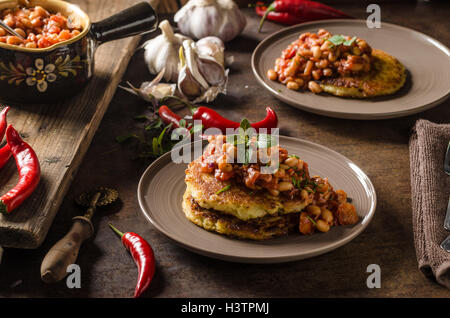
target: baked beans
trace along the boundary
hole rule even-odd
[[[272,174],[262,174],[261,168],[265,163],[261,162],[259,151],[255,163],[241,164],[236,162],[237,151],[236,146],[224,135],[212,135],[208,137],[209,143],[201,157],[196,160],[200,165],[201,172],[205,173],[214,174],[215,178],[221,181],[233,180],[238,183],[244,184],[251,191],[266,191],[269,195],[289,200],[303,200],[307,206],[299,215],[299,232],[303,234],[312,234],[316,232],[328,232],[332,226],[355,224],[359,219],[354,206],[347,201],[347,194],[342,190],[334,191],[327,178],[316,176],[310,177],[309,173],[308,164],[295,155],[289,155],[287,150],[277,145],[267,148],[268,153],[277,153],[279,160],[278,169]]]
[[[27,48],[45,48],[57,43],[68,40],[78,35],[82,30],[80,26],[71,26],[68,18],[60,13],[51,13],[40,6],[28,7],[18,6],[12,9],[6,9],[0,12],[0,17],[8,26],[12,28],[25,39],[23,40],[16,36],[10,34],[2,28],[0,28],[0,42]]]
[[[284,83],[290,90],[307,89],[315,93],[320,93],[322,90],[317,82],[326,77],[346,76],[369,72],[371,68],[372,55],[371,54],[372,49],[364,40],[354,37],[339,35],[334,36],[324,29],[320,29],[317,33],[303,33],[283,51],[281,57],[276,59],[274,69],[270,69],[267,73],[268,79]]]

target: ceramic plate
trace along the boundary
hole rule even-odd
[[[450,94],[450,51],[445,45],[426,35],[410,29],[383,22],[380,29],[369,29],[364,20],[328,20],[302,24],[287,28],[269,36],[258,45],[252,55],[252,69],[259,83],[277,98],[293,106],[310,112],[333,117],[352,119],[384,119],[405,116],[423,111],[439,104]],[[327,94],[316,95],[308,91],[293,91],[286,88],[283,84],[266,79],[266,71],[273,68],[276,58],[281,57],[281,52],[303,32],[317,32],[321,27],[335,34],[341,34],[359,37],[366,40],[373,48],[380,49],[395,57],[406,67],[408,75],[405,85],[397,93],[388,96],[366,99],[355,99],[338,97]]]
[[[138,187],[138,198],[140,206],[144,214],[156,228],[183,247],[194,252],[211,257],[231,261],[249,263],[272,263],[292,261],[312,257],[332,250],[349,242],[365,229],[373,217],[376,205],[376,195],[373,185],[365,173],[347,158],[332,150],[314,143],[303,140],[280,136],[280,145],[286,148],[290,153],[299,155],[304,161],[308,163],[311,175],[327,176],[335,189],[344,189],[352,199],[361,220],[356,224],[351,226],[336,226],[326,233],[319,233],[309,236],[304,236],[294,233],[288,236],[262,241],[257,241],[233,239],[222,235],[206,231],[187,220],[182,210],[182,197],[186,188],[184,180],[187,164],[176,164],[172,162],[170,153],[165,154],[148,167],[141,178]]]

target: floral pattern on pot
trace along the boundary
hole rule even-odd
[[[50,83],[55,82],[58,78],[67,77],[71,74],[77,76],[77,70],[83,69],[83,64],[87,62],[86,60],[82,60],[78,55],[71,60],[70,55],[66,55],[65,57],[59,56],[54,63],[45,63],[44,59],[40,58],[35,59],[34,65],[26,68],[20,64],[14,65],[11,62],[7,64],[0,62],[0,81],[7,80],[10,85],[14,84],[17,86],[24,82],[29,86],[35,86],[38,91],[42,93],[46,91]]]
[[[36,85],[39,92],[45,92],[47,89],[49,83],[53,82],[57,79],[57,75],[53,72],[57,69],[54,64],[50,64],[44,65],[44,60],[39,58],[35,60],[35,68],[29,67],[26,69],[26,73],[28,76],[26,79],[26,83],[28,86],[32,86]]]

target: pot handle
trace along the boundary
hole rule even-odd
[[[156,13],[149,3],[145,2],[141,2],[99,22],[93,23],[91,26],[91,31],[98,44],[127,37],[154,31],[157,27],[158,23],[158,18]]]

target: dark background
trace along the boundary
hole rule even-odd
[[[366,230],[350,243],[332,252],[311,259],[284,264],[256,265],[231,263],[212,259],[197,255],[178,247],[153,227],[140,211],[136,196],[137,183],[147,164],[129,159],[133,156],[131,149],[115,142],[115,137],[131,131],[135,126],[134,116],[141,114],[147,107],[146,103],[122,90],[118,89],[44,243],[38,250],[6,249],[0,267],[0,296],[9,297],[132,297],[137,276],[136,266],[118,239],[107,225],[109,221],[123,231],[137,232],[149,241],[156,253],[157,269],[153,283],[144,296],[151,297],[450,297],[450,292],[422,274],[418,269],[414,251],[411,214],[408,141],[410,130],[419,117],[438,122],[448,122],[450,118],[450,101],[423,113],[398,119],[378,121],[354,121],[323,117],[292,108],[272,97],[257,84],[250,69],[250,56],[259,41],[282,26],[266,22],[262,35],[256,32],[259,19],[252,9],[244,9],[249,21],[245,31],[240,37],[227,44],[227,54],[234,55],[235,62],[231,67],[228,94],[220,97],[213,103],[217,111],[226,117],[238,121],[245,116],[251,121],[261,120],[265,106],[272,105],[279,116],[281,134],[307,139],[338,151],[352,160],[368,174],[375,186],[378,198],[377,210],[373,220]],[[72,203],[78,193],[100,185],[109,186],[119,190],[121,202],[110,208],[98,211],[94,217],[96,236],[84,244],[77,261],[82,271],[82,289],[68,289],[64,281],[54,285],[46,285],[40,281],[40,264],[45,254],[70,228],[72,217],[84,213]],[[382,21],[401,25],[426,33],[450,47],[450,5],[444,1],[419,2],[411,1],[377,1],[381,6]],[[144,63],[142,51],[137,51],[131,62],[121,84],[129,81],[135,85],[151,78]],[[369,1],[327,1],[342,10],[363,19],[367,16],[365,9]],[[382,289],[368,289],[366,267],[371,263],[380,264],[382,273]]]

